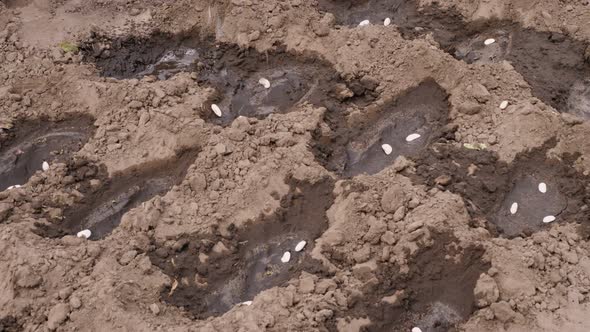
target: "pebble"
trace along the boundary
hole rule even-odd
[[[409,142],[413,141],[421,137],[421,135],[416,133],[412,134],[411,134],[406,137],[406,141]]]
[[[260,78],[259,80],[259,84],[263,85],[266,89],[270,88],[271,85],[269,80],[265,78]]]
[[[370,24],[370,21],[368,20],[364,20],[360,22],[359,25],[360,26],[365,26]]]
[[[386,18],[384,21],[384,26],[389,26],[391,24],[391,20],[390,18]]]
[[[549,215],[551,216],[547,216],[543,218],[543,223],[548,223],[552,222],[556,220],[556,217]]]
[[[486,39],[484,42],[484,43],[486,46],[495,43],[495,39],[491,38],[490,39]]]
[[[500,107],[501,110],[505,110],[508,106],[508,101],[502,101],[499,107]]]
[[[539,183],[538,188],[538,189],[541,193],[545,193],[547,192],[547,188],[546,184],[542,182],[543,183]]]
[[[296,252],[300,252],[301,251],[305,248],[306,244],[306,241],[301,241],[296,245],[295,250]]]
[[[222,115],[221,109],[220,109],[218,105],[214,104],[212,104],[211,107],[212,111],[214,112],[216,116],[221,117]]]
[[[281,258],[281,262],[286,263],[290,261],[291,255],[289,251],[286,251]]]
[[[516,213],[518,209],[518,203],[514,202],[511,206],[510,210],[511,214],[516,214]]]
[[[381,146],[386,155],[390,155],[392,153],[392,149],[391,145],[388,144],[384,144]]]
[[[91,235],[91,231],[87,229],[86,229],[77,233],[77,237],[80,238],[84,237],[84,238],[88,239]]]
[[[42,164],[42,168],[44,172],[45,171],[49,170],[49,166],[48,162],[44,161]]]
[[[419,327],[416,327],[412,328],[411,332],[422,332],[422,331]]]

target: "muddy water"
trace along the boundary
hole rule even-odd
[[[299,102],[308,101],[324,107],[335,84],[340,81],[339,76],[327,63],[311,56],[292,55],[279,50],[262,54],[250,49],[242,50],[235,46],[214,43],[210,40],[203,40],[188,36],[156,35],[146,39],[129,38],[121,40],[111,40],[103,37],[95,36],[86,42],[81,48],[87,62],[94,62],[103,76],[122,78],[140,78],[149,74],[163,80],[181,71],[195,72],[197,84],[214,87],[217,93],[213,99],[206,102],[200,111],[201,117],[215,124],[226,125],[241,115],[251,117],[263,118],[274,113],[286,113]],[[219,106],[222,113],[221,117],[216,116],[210,108],[213,103]],[[266,88],[258,82],[262,77],[270,81],[270,87]]]
[[[584,59],[588,44],[559,33],[539,31],[528,29],[509,21],[482,21],[466,23],[458,13],[450,11],[444,11],[435,6],[428,7],[418,10],[415,1],[387,0],[347,1],[319,0],[320,9],[334,13],[341,25],[356,26],[360,21],[368,19],[375,24],[382,24],[385,17],[390,17],[406,38],[415,38],[430,33],[443,49],[458,59],[471,63],[492,63],[507,60],[523,77],[531,87],[533,95],[561,112],[570,112],[581,117],[590,119],[590,82],[590,62]],[[483,42],[490,37],[497,42],[487,46]]]
[[[216,230],[212,236],[179,239],[175,248],[156,246],[155,250],[149,254],[152,262],[174,279],[173,285],[162,291],[161,296],[165,302],[185,308],[197,318],[221,315],[229,310],[235,305],[252,300],[259,292],[272,287],[284,285],[288,280],[296,277],[301,270],[308,270],[312,272],[319,269],[321,264],[312,260],[308,254],[312,249],[314,240],[320,236],[327,227],[325,212],[332,204],[333,180],[324,179],[314,184],[290,180],[291,188],[290,193],[281,200],[281,211],[271,217],[255,221],[244,230],[232,230],[232,234],[222,237]],[[302,240],[307,241],[307,245],[302,252],[295,252],[295,245]],[[287,263],[282,263],[281,258],[285,251],[291,251],[291,260]]]
[[[475,310],[474,288],[481,273],[487,272],[491,264],[483,260],[484,249],[473,246],[461,249],[456,245],[457,239],[451,235],[443,233],[432,233],[435,241],[432,246],[421,249],[408,264],[410,271],[406,274],[401,273],[397,265],[389,264],[381,266],[377,273],[378,283],[367,283],[362,295],[349,310],[337,313],[339,318],[369,317],[371,324],[365,327],[364,331],[409,331],[414,327],[418,327],[425,332],[436,332],[451,331],[468,318]],[[387,298],[398,293],[398,302],[389,303]]]
[[[17,123],[13,129],[9,131],[7,140],[2,143],[0,150],[0,190],[4,190],[10,186],[26,184],[29,178],[36,172],[42,169],[43,162],[47,161],[50,165],[54,162],[64,162],[76,152],[82,148],[94,131],[93,119],[89,117],[75,116],[70,119],[58,122],[53,122],[46,119],[42,120],[28,121]]]
[[[383,106],[376,109],[364,108],[360,121],[353,121],[353,126],[346,125],[346,120],[338,114],[331,114],[334,118],[327,121],[332,124],[332,131],[331,136],[315,134],[316,143],[314,151],[317,159],[329,169],[345,176],[354,176],[360,174],[374,174],[391,165],[399,155],[407,156],[417,153],[436,140],[443,134],[443,128],[447,122],[448,110],[447,95],[441,87],[433,81],[426,81]],[[382,149],[383,143],[392,146],[392,151],[388,156]],[[409,142],[405,139],[412,134],[420,134],[419,138]]]
[[[163,196],[175,185],[182,182],[188,168],[196,157],[196,151],[186,151],[173,159],[142,166],[109,179],[104,179],[104,184],[85,195],[82,201],[66,209],[63,221],[56,225],[44,225],[38,224],[37,234],[47,237],[61,237],[68,234],[73,235],[84,229],[89,229],[92,235],[89,240],[97,240],[106,237],[119,225],[124,214],[134,208],[156,196]]]

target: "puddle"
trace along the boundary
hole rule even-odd
[[[531,87],[533,95],[561,112],[568,112],[590,119],[590,98],[589,93],[590,63],[583,58],[588,44],[560,33],[540,31],[524,28],[518,24],[508,21],[489,21],[465,22],[457,12],[441,10],[438,6],[428,6],[419,11],[415,1],[390,0],[345,1],[319,0],[319,9],[335,14],[338,24],[349,26],[356,26],[363,20],[368,19],[374,24],[383,24],[383,20],[388,16],[406,38],[415,38],[430,33],[443,49],[455,57],[468,63],[491,63],[506,60],[521,74]],[[496,39],[495,43],[485,46],[484,41],[490,38]]]
[[[156,196],[163,196],[175,185],[181,183],[185,176],[187,170],[196,157],[196,151],[186,151],[171,160],[164,161],[142,166],[109,179],[105,179],[105,184],[93,191],[89,189],[82,201],[66,209],[64,213],[64,220],[56,224],[36,224],[37,228],[35,232],[41,236],[53,238],[62,237],[69,234],[74,235],[85,229],[89,229],[92,235],[89,240],[98,240],[107,236],[120,224],[122,216],[130,210],[134,208]]]
[[[578,157],[568,155],[561,160],[547,158],[545,153],[557,143],[552,139],[541,148],[517,155],[516,159],[510,164],[499,161],[496,154],[488,151],[479,151],[455,148],[447,145],[436,144],[415,159],[416,165],[416,174],[407,174],[416,183],[451,191],[462,197],[471,216],[475,217],[470,221],[477,227],[486,226],[478,223],[478,219],[486,219],[488,228],[494,233],[510,238],[518,236],[526,236],[549,227],[554,223],[569,222],[588,224],[590,196],[590,188],[587,184],[588,177],[576,172],[572,164]],[[435,180],[441,176],[451,177],[449,183],[445,185],[437,184]],[[547,193],[541,193],[538,188],[540,182],[547,183]],[[551,223],[544,223],[543,218],[552,215],[557,219]],[[512,214],[510,210],[514,202],[518,203],[517,213]]]
[[[153,75],[162,81],[181,71],[195,72],[198,84],[216,88],[216,96],[204,104],[200,112],[202,117],[210,122],[221,125],[227,125],[240,115],[250,117],[263,118],[273,113],[286,113],[296,104],[306,101],[319,106],[327,106],[332,91],[337,83],[341,82],[339,76],[329,64],[312,56],[287,54],[283,48],[263,54],[250,49],[241,49],[236,46],[225,44],[216,44],[208,39],[202,40],[194,37],[158,34],[146,39],[131,37],[120,40],[110,40],[105,37],[94,36],[81,47],[86,61],[95,63],[102,76],[120,78],[140,78],[146,75]],[[211,103],[220,106],[222,116],[218,117],[211,111]],[[262,77],[270,81],[270,87],[266,88],[258,82]]]
[[[328,118],[327,122],[331,124],[332,133],[326,136],[316,132],[315,138],[316,142],[314,149],[316,157],[327,169],[348,177],[364,173],[369,174],[375,174],[392,164],[398,156],[403,155],[407,156],[417,153],[442,136],[444,127],[447,121],[448,111],[447,95],[441,87],[433,81],[429,80],[410,90],[403,95],[377,109],[364,108],[362,119],[355,122],[353,126],[347,126],[345,118],[339,114],[332,114],[332,119]],[[383,143],[391,146],[392,152],[387,156],[382,147]],[[405,139],[412,134],[420,134],[419,138],[409,142]]]
[[[408,264],[410,270],[408,274],[401,274],[397,266],[389,264],[381,266],[377,273],[378,282],[371,283],[362,290],[362,294],[347,311],[338,313],[341,318],[368,317],[372,323],[364,328],[364,331],[409,331],[414,327],[418,327],[424,332],[439,332],[453,330],[460,323],[467,320],[475,309],[474,288],[481,273],[487,272],[491,265],[483,260],[484,248],[472,246],[462,249],[457,246],[457,239],[450,234],[440,233],[432,233],[434,242],[432,246],[422,249]],[[383,300],[397,293],[399,300],[392,303]]]
[[[50,165],[55,162],[64,162],[84,146],[89,137],[93,135],[94,130],[92,117],[76,116],[64,121],[54,122],[44,119],[17,123],[14,128],[8,131],[6,140],[1,144],[0,153],[0,190],[4,190],[11,186],[26,184],[29,178],[36,172],[42,169],[43,162],[47,161]]]
[[[242,231],[233,230],[230,236],[221,236],[218,231],[206,238],[187,238],[176,241],[184,245],[177,246],[177,250],[161,246],[149,254],[152,261],[174,280],[173,285],[163,290],[161,296],[163,301],[184,308],[199,319],[223,314],[236,305],[251,300],[260,292],[266,289],[283,285],[303,270],[321,270],[321,263],[311,259],[308,254],[313,249],[314,241],[328,228],[325,212],[332,204],[333,180],[326,178],[314,184],[291,181],[291,191],[281,202],[281,212],[268,218],[254,222]],[[295,247],[300,240],[308,241],[306,246],[302,252],[295,252]],[[287,263],[281,263],[281,257],[285,251],[291,251],[291,260]]]

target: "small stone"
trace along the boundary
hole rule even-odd
[[[91,235],[91,231],[87,229],[86,229],[77,233],[77,237],[80,238],[84,238],[88,239]]]
[[[406,141],[409,142],[411,142],[421,137],[421,135],[416,133],[412,134],[411,134],[406,137]]]
[[[391,20],[390,18],[386,18],[384,21],[384,26],[389,26],[391,24]]]
[[[154,303],[150,305],[150,309],[151,311],[154,315],[158,315],[160,313],[160,309],[158,305],[155,303]]]
[[[511,214],[516,214],[518,210],[518,203],[515,202],[511,205],[510,210]]]
[[[364,20],[360,22],[359,25],[360,26],[365,26],[370,24],[370,21],[368,20]]]
[[[490,39],[486,39],[484,42],[484,45],[490,45],[494,43],[495,43],[495,39],[491,38]]]
[[[44,161],[42,164],[42,169],[43,171],[47,171],[49,170],[49,166],[48,162]]]
[[[221,117],[222,115],[221,109],[220,109],[218,105],[214,104],[212,104],[211,107],[212,110],[216,116]]]
[[[538,188],[538,190],[542,193],[546,193],[547,191],[547,186],[546,184],[542,182],[543,183],[539,183]]]
[[[381,146],[386,155],[390,155],[391,154],[393,150],[391,145],[387,144],[384,144]]]
[[[263,85],[266,89],[270,88],[271,85],[269,80],[265,78],[260,78],[258,82],[259,82],[259,84]]]
[[[544,217],[543,219],[543,223],[550,223],[556,220],[556,217],[554,216],[549,215],[549,216]]]
[[[296,245],[295,250],[297,252],[298,252],[302,251],[305,247],[307,242],[305,241],[301,241]]]
[[[291,255],[289,251],[287,251],[282,255],[281,260],[281,262],[286,263],[290,261],[291,257]]]
[[[502,101],[499,107],[500,107],[501,110],[505,110],[508,106],[508,101]]]

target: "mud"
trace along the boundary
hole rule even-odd
[[[256,294],[271,287],[281,286],[304,270],[314,273],[323,270],[321,263],[310,258],[308,254],[313,248],[314,242],[327,228],[327,219],[324,212],[332,205],[333,181],[327,177],[314,184],[290,180],[291,190],[281,201],[281,210],[274,215],[254,221],[243,230],[236,229],[230,226],[227,231],[220,234],[219,230],[215,230],[210,238],[190,238],[179,239],[173,247],[158,246],[149,254],[152,261],[174,280],[171,286],[162,291],[161,296],[163,301],[186,309],[196,318],[200,319],[223,314],[236,305],[253,299]],[[303,240],[307,241],[306,247],[300,253],[294,250],[297,243]],[[291,260],[287,263],[281,263],[281,257],[285,251],[291,251]]]
[[[315,156],[327,169],[347,177],[363,174],[375,174],[392,164],[399,155],[407,156],[415,154],[445,135],[448,112],[447,94],[435,81],[428,80],[379,108],[367,108],[362,115],[358,115],[359,119],[349,126],[342,113],[332,112],[327,114],[326,121],[331,126],[331,131],[327,136],[318,130],[315,134],[316,143],[314,149]],[[390,155],[385,154],[382,148],[382,144],[388,144],[393,148]],[[405,141],[407,136],[415,133],[422,135],[417,139],[410,142]]]
[[[83,49],[86,61],[94,62],[102,75],[119,78],[140,78],[150,74],[164,80],[181,71],[195,72],[197,84],[215,88],[216,96],[202,105],[199,112],[201,117],[215,124],[226,125],[239,116],[262,118],[272,114],[289,112],[294,105],[307,101],[319,106],[327,106],[336,84],[341,81],[338,75],[331,66],[313,55],[294,55],[286,53],[281,46],[275,51],[262,54],[250,49],[241,49],[234,45],[216,44],[209,39],[199,39],[195,37],[164,35],[157,34],[145,39],[131,37],[124,40],[110,40],[97,36],[87,41]],[[211,111],[211,104],[217,104],[223,113],[220,118]],[[270,81],[270,88],[266,88],[258,82],[263,77]]]
[[[486,272],[492,265],[482,258],[484,251],[482,247],[472,246],[462,248],[458,245],[457,239],[446,233],[432,233],[432,244],[420,250],[409,263],[410,269],[407,274],[401,273],[396,265],[386,264],[377,271],[377,282],[371,283],[363,291],[363,295],[356,299],[348,311],[339,313],[338,316],[345,319],[367,317],[371,320],[371,324],[364,327],[362,331],[409,331],[414,327],[418,327],[425,332],[457,331],[459,323],[469,318],[476,308],[473,290],[481,273]],[[397,293],[397,300],[386,299]]]
[[[519,154],[511,164],[500,161],[493,152],[471,150],[464,148],[460,149],[437,144],[416,159],[416,174],[407,174],[416,181],[444,190],[449,190],[462,196],[470,213],[474,218],[481,217],[488,220],[487,225],[493,232],[508,237],[525,236],[552,226],[543,222],[543,217],[550,215],[556,216],[557,220],[552,223],[558,223],[569,220],[581,223],[587,223],[590,188],[587,184],[589,178],[575,171],[573,167],[574,156],[568,156],[562,160],[546,157],[546,152],[556,141],[552,140],[542,148]],[[541,181],[547,183],[548,191],[544,194],[538,191],[538,185]],[[517,213],[513,215],[509,212],[511,206],[515,201],[519,205]],[[443,177],[449,180],[442,182]]]
[[[43,162],[47,161],[50,165],[55,162],[65,162],[75,153],[82,148],[94,132],[93,119],[87,116],[75,116],[66,120],[55,122],[45,119],[19,122],[10,130],[3,134],[5,140],[1,143],[0,154],[0,190],[4,190],[10,186],[26,184],[29,178],[36,172],[42,169]]]
[[[163,196],[174,186],[182,182],[189,167],[196,157],[197,151],[184,151],[172,159],[141,166],[127,171],[123,174],[117,175],[112,178],[106,178],[102,180],[104,184],[97,188],[87,188],[88,192],[81,201],[67,208],[64,213],[64,218],[56,224],[37,224],[36,233],[41,236],[53,238],[62,237],[69,234],[74,235],[85,229],[89,229],[92,235],[89,240],[97,240],[102,239],[108,235],[119,225],[124,214],[134,208],[156,196]]]
[[[557,32],[548,32],[525,28],[514,22],[498,20],[467,22],[456,12],[443,10],[436,6],[427,6],[419,11],[414,1],[399,1],[373,0],[357,2],[351,1],[320,0],[319,5],[322,10],[335,14],[339,23],[343,25],[356,26],[363,20],[368,19],[374,24],[383,24],[384,19],[389,17],[406,38],[418,38],[430,33],[439,44],[441,48],[455,57],[468,63],[497,63],[505,60],[511,63],[531,87],[533,95],[561,112],[568,112],[590,120],[589,84],[587,79],[590,75],[590,63],[584,58],[588,44]],[[484,41],[490,37],[497,41],[493,44],[485,46]]]

